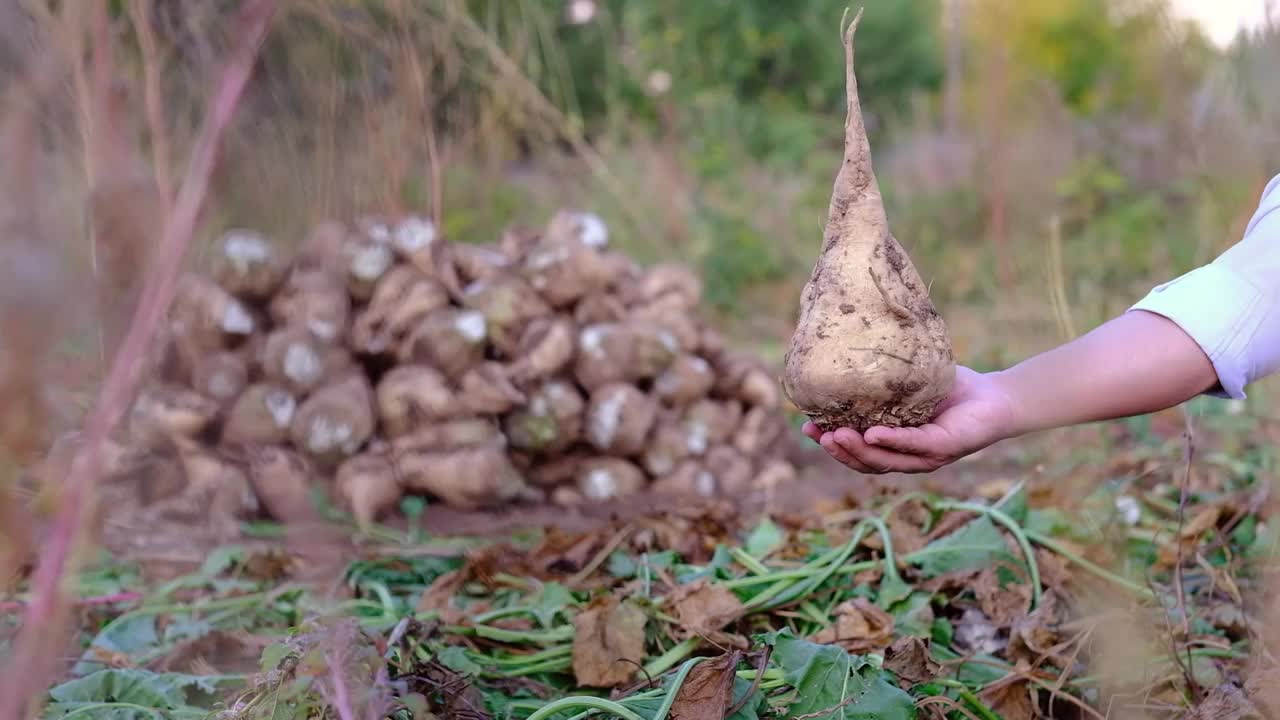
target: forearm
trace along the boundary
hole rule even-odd
[[[1012,410],[1012,426],[1006,434],[1012,436],[1050,428],[1138,415],[1173,407],[1213,387],[1218,382],[1214,367],[1199,345],[1171,320],[1152,313],[1139,311],[1123,314],[1078,339],[995,374],[994,379],[1007,394]]]

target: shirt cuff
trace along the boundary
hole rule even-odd
[[[1241,399],[1245,397],[1244,389],[1254,378],[1250,344],[1266,312],[1262,293],[1244,277],[1221,265],[1210,263],[1171,281],[1158,286],[1129,310],[1146,310],[1173,321],[1196,342],[1212,362],[1219,380],[1219,386],[1206,394],[1214,396]]]

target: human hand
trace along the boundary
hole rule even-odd
[[[957,367],[955,385],[932,422],[919,427],[896,428],[874,427],[861,434],[848,427],[824,434],[811,422],[804,424],[804,433],[820,445],[835,459],[857,471],[873,474],[892,472],[915,473],[930,472],[1017,433],[1015,403],[1000,382],[998,373],[982,374],[965,367]]]

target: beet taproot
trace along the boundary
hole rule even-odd
[[[504,445],[495,442],[437,451],[396,453],[395,461],[405,488],[432,494],[450,506],[461,509],[475,509],[505,504],[521,496],[527,488],[523,478],[508,456]]]
[[[279,522],[308,522],[318,520],[320,516],[312,500],[312,469],[305,459],[294,451],[278,446],[256,446],[248,449],[245,455],[249,482],[262,507],[270,517]]]
[[[284,387],[268,383],[254,383],[245,388],[230,407],[222,427],[221,443],[227,446],[280,444],[286,441],[297,409],[297,398]]]
[[[220,238],[211,268],[211,275],[218,284],[234,295],[254,300],[262,300],[273,294],[284,278],[285,268],[282,260],[269,239],[255,231],[237,228],[228,231]]]
[[[375,426],[374,395],[367,379],[361,373],[352,373],[316,390],[299,406],[290,427],[290,436],[295,448],[302,450],[323,469],[334,467],[342,460],[358,452],[372,434]]]
[[[467,418],[442,421],[423,425],[416,428],[411,432],[392,439],[390,445],[392,453],[399,454],[414,452],[445,450],[490,443],[502,442],[498,425],[490,419],[478,418]]]
[[[456,397],[446,378],[434,368],[421,365],[401,365],[387,372],[380,380],[376,390],[376,396],[380,426],[383,432],[393,438],[410,432],[420,425],[449,418],[456,410]]]
[[[582,433],[584,410],[587,404],[577,389],[570,383],[552,379],[532,393],[526,406],[506,416],[503,421],[503,429],[513,448],[543,455],[553,455],[562,452],[579,439]]]
[[[272,319],[277,325],[297,325],[306,328],[321,340],[328,342],[338,342],[346,336],[352,310],[350,297],[342,280],[327,270],[298,268],[293,271],[272,300],[269,308]]]
[[[397,358],[401,364],[422,364],[437,368],[449,378],[459,378],[483,361],[490,327],[485,315],[479,311],[445,307],[430,313],[419,321],[411,330],[397,349]]]
[[[199,393],[220,403],[231,403],[249,383],[249,368],[243,357],[237,353],[224,351],[205,355],[197,360],[192,371],[192,387]]]
[[[498,362],[483,362],[467,371],[460,381],[460,401],[463,409],[477,414],[490,415],[500,415],[527,401],[527,396],[513,384],[505,367]]]
[[[616,383],[603,386],[592,392],[586,416],[586,438],[597,450],[620,456],[634,456],[642,452],[649,432],[657,418],[659,407],[658,403],[634,386],[628,384]]]
[[[547,378],[560,371],[572,359],[575,349],[575,329],[571,320],[561,315],[534,320],[525,331],[520,341],[519,358],[510,368],[509,377],[516,382],[523,383]]]
[[[631,496],[640,492],[647,486],[646,477],[641,469],[629,461],[620,458],[603,457],[586,460],[578,467],[577,482],[577,489],[585,498],[595,501],[602,501]]]
[[[305,328],[297,325],[280,327],[266,336],[259,363],[265,380],[284,387],[297,395],[304,395],[319,385],[326,375],[325,359],[329,353],[326,344]]]
[[[144,389],[135,400],[130,412],[129,429],[135,441],[145,446],[155,446],[174,437],[195,437],[204,431],[215,419],[220,409],[219,403],[196,392],[182,387],[168,384],[155,384]]]
[[[860,10],[846,29],[841,21],[846,63],[847,112],[843,157],[835,180],[823,237],[822,251],[802,292],[798,323],[785,355],[782,388],[793,404],[822,430],[851,427],[860,432],[875,425],[914,426],[929,421],[954,384],[955,368],[948,329],[930,299],[927,285],[891,231],[872,163],[855,77],[853,36],[862,14]]]
[[[385,455],[366,452],[347,458],[339,467],[335,476],[335,489],[339,500],[352,514],[361,528],[366,528],[388,510],[394,507],[404,494],[391,459]]]

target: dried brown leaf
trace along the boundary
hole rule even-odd
[[[1225,683],[1213,688],[1198,705],[1180,717],[1183,720],[1264,720],[1264,716],[1239,687],[1229,683]]]
[[[1038,547],[1034,550],[1042,584],[1046,587],[1059,592],[1065,592],[1072,579],[1070,571],[1062,558],[1053,552]]]
[[[466,620],[467,613],[453,606],[453,599],[466,581],[465,567],[439,575],[422,594],[416,608],[419,613],[428,612],[437,612],[440,620],[447,624],[458,624]]]
[[[976,596],[985,615],[999,628],[1009,627],[1014,621],[1025,613],[1031,596],[1031,589],[1029,585],[1013,582],[1001,587],[996,567],[988,567],[979,574],[973,586]]]
[[[674,614],[685,630],[696,635],[704,635],[721,629],[739,617],[744,609],[743,604],[730,590],[720,585],[710,584],[704,578],[689,584],[678,587],[671,593],[670,600]]]
[[[1245,683],[1245,690],[1251,700],[1265,712],[1267,717],[1280,716],[1280,667],[1254,667],[1249,674]]]
[[[862,653],[881,649],[889,645],[892,639],[893,619],[888,613],[877,607],[865,598],[858,598],[839,604],[835,609],[836,619],[833,625],[823,629],[813,636],[813,641],[822,644],[837,644],[851,652]]]
[[[161,672],[195,673],[198,669],[208,670],[207,674],[226,674],[256,671],[261,652],[267,642],[255,642],[249,636],[220,630],[216,630],[206,635],[177,643],[170,651],[150,665],[150,669]]]
[[[939,520],[925,537],[926,544],[951,533],[968,523],[976,517],[973,513],[965,511],[953,511],[947,513]]]
[[[924,516],[921,515],[921,508],[914,507],[914,503],[909,503],[905,507],[889,517],[887,522],[896,555],[904,555],[916,551],[928,544],[922,529],[924,525],[923,521],[927,521],[927,509],[923,509]],[[879,534],[869,536],[879,541]]]
[[[907,636],[897,639],[884,653],[884,667],[911,685],[928,682],[939,675],[942,669],[941,665],[932,659],[929,652],[929,645],[918,637]]]
[[[537,549],[530,554],[530,562],[532,566],[544,572],[569,574],[579,571],[593,556],[597,548],[603,544],[607,536],[601,532],[578,533],[567,533],[556,528],[552,528]]]
[[[1036,714],[1035,704],[1032,699],[1033,691],[1026,682],[1013,682],[995,687],[979,696],[982,700],[1004,720],[1035,720]]]
[[[1205,532],[1215,527],[1223,513],[1223,506],[1219,504],[1214,504],[1201,509],[1186,521],[1179,536],[1185,541],[1193,541],[1197,539]]]
[[[977,569],[966,569],[964,570],[951,571],[929,579],[919,584],[919,588],[932,594],[943,593],[953,593],[970,589],[975,578],[981,571]]]
[[[646,617],[642,609],[627,601],[620,601],[615,597],[608,594],[576,615],[574,622],[575,631],[572,648],[572,666],[578,685],[589,687],[615,687],[629,682],[644,659],[644,632]]]
[[[1033,612],[1016,619],[1011,627],[1007,649],[1007,656],[1012,661],[1024,661],[1034,666],[1044,657],[1059,667],[1065,667],[1070,664],[1070,656],[1057,652],[1056,647],[1062,640],[1058,627],[1060,620],[1061,605],[1056,592],[1051,590],[1043,595],[1040,605]]]
[[[684,720],[723,720],[732,699],[737,657],[737,653],[728,653],[713,660],[705,661],[693,667],[677,694],[668,717]]]

